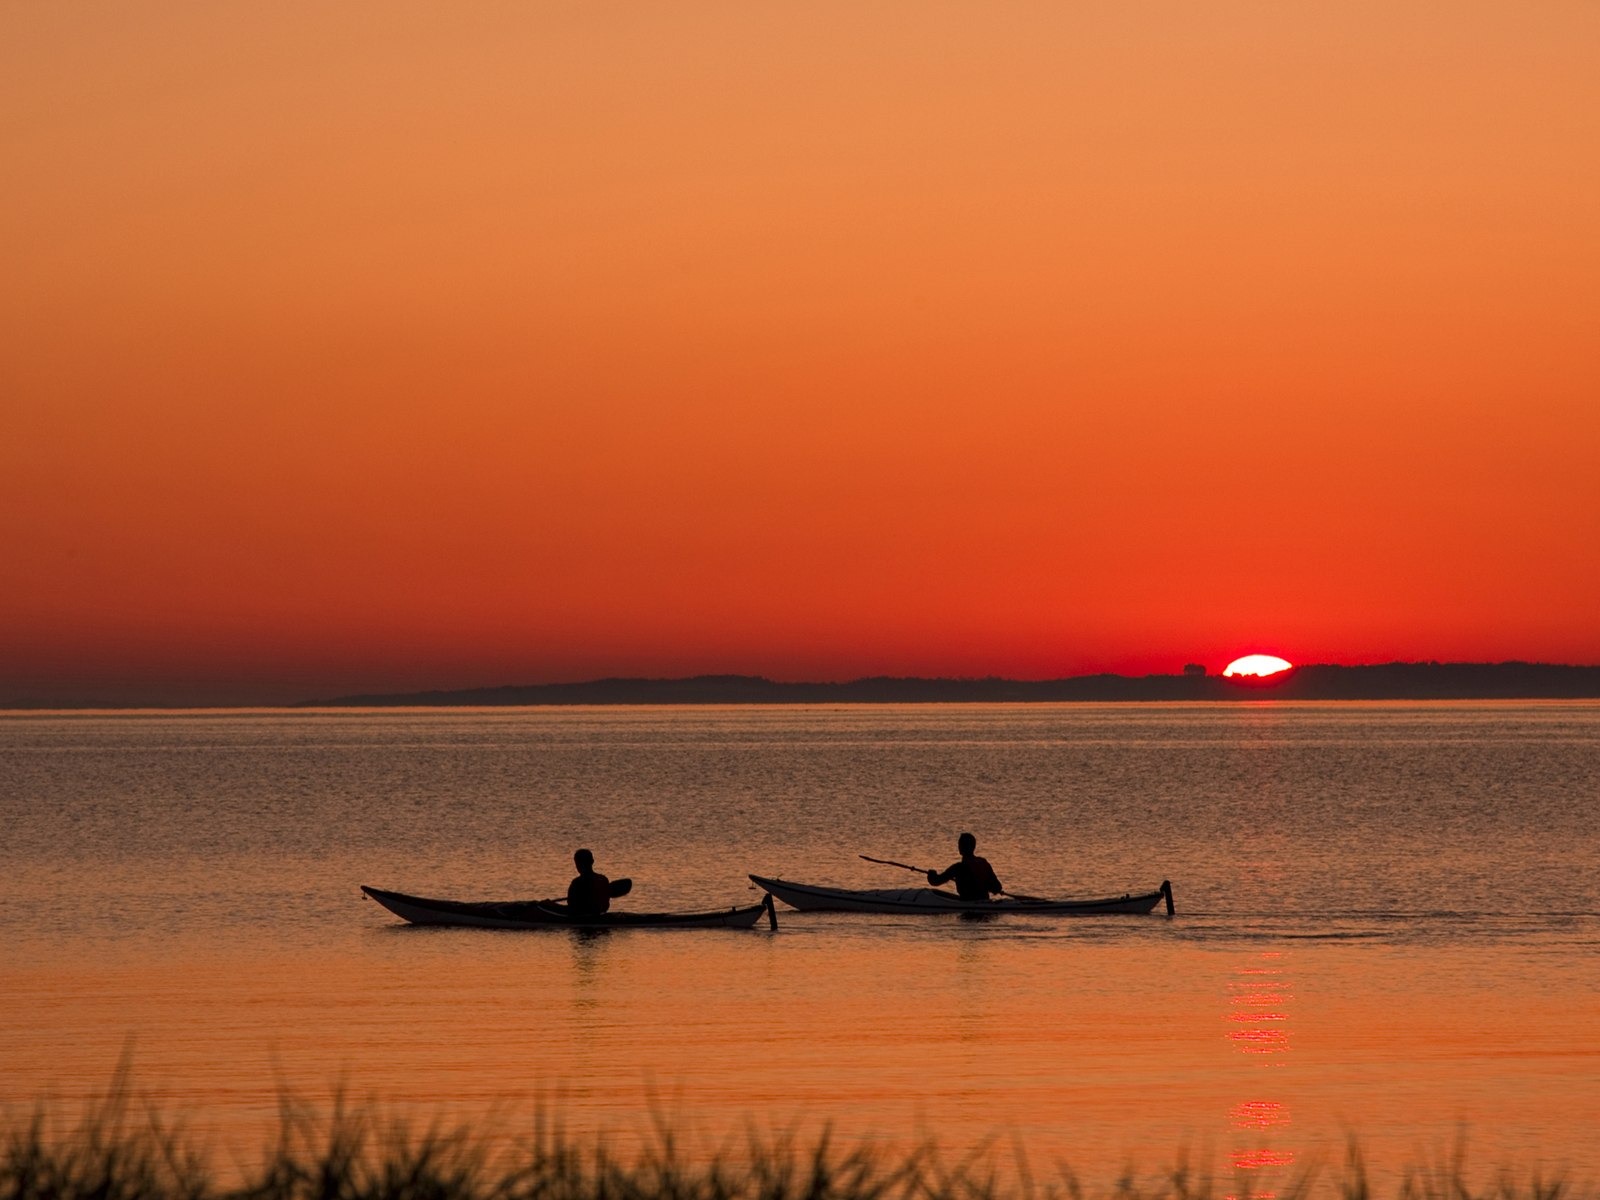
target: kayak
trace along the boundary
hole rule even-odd
[[[628,928],[674,929],[691,928],[752,928],[765,913],[772,929],[778,928],[770,895],[754,905],[697,913],[659,913],[613,912],[582,916],[571,913],[563,903],[548,901],[470,902],[418,897],[361,885],[364,894],[410,924],[508,929],[572,928],[583,929]]]
[[[1170,882],[1165,881],[1153,892],[1095,899],[1022,899],[1005,897],[991,901],[964,901],[951,892],[929,887],[874,889],[845,889],[801,884],[751,874],[750,879],[770,895],[798,910],[925,914],[966,913],[1008,913],[1043,916],[1080,916],[1110,914],[1148,914],[1165,900],[1169,916],[1174,912]]]

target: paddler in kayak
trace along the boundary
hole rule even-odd
[[[977,902],[988,901],[991,895],[1003,893],[1003,888],[988,860],[976,855],[976,838],[971,832],[962,832],[957,840],[961,859],[942,872],[927,871],[929,885],[938,886],[951,880],[955,883],[958,896],[964,900]]]
[[[573,856],[579,875],[570,882],[567,892],[567,907],[573,913],[587,916],[603,914],[608,911],[612,890],[611,882],[608,877],[594,870],[594,856],[589,849],[578,849]]]

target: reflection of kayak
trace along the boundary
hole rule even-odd
[[[504,929],[562,928],[752,928],[765,912],[775,930],[776,920],[770,897],[757,904],[701,913],[655,913],[615,912],[586,916],[573,915],[562,903],[547,901],[469,902],[417,897],[361,885],[363,893],[408,922],[420,925],[461,926]]]
[[[1169,915],[1173,912],[1170,883],[1165,881],[1154,892],[1101,899],[1069,900],[1003,898],[984,902],[965,901],[950,892],[928,887],[877,889],[845,889],[806,885],[751,874],[752,881],[778,899],[801,911],[846,911],[876,913],[939,914],[948,913],[1008,913],[1044,916],[1078,916],[1108,914],[1146,914],[1165,900]]]

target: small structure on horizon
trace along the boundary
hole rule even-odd
[[[1203,677],[1207,673],[1206,668],[1203,664],[1195,663],[1188,663],[1183,667],[1182,674],[1186,677]]]

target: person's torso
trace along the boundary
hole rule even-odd
[[[995,878],[991,866],[983,857],[974,856],[962,860],[953,866],[949,873],[959,896],[966,900],[985,900],[989,898],[991,886]]]
[[[595,871],[587,874],[581,874],[573,880],[568,889],[568,905],[575,910],[587,913],[602,913],[608,910],[610,897],[610,886],[608,877]]]

